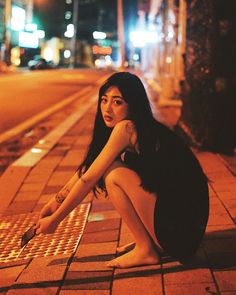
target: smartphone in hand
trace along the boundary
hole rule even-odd
[[[21,241],[21,248],[25,246],[36,234],[35,224],[29,228],[22,236]]]

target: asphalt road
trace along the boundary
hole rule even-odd
[[[53,70],[29,72],[9,75],[4,75],[0,76],[0,134],[12,128],[33,116],[68,97],[69,96],[78,91],[85,85],[93,85],[104,73],[93,70],[76,70],[64,69],[62,70]]]

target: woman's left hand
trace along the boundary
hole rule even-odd
[[[52,216],[49,216],[39,219],[35,227],[36,229],[36,234],[41,234],[39,233],[48,234],[55,232],[56,229],[58,224],[53,220]]]

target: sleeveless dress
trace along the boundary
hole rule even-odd
[[[187,260],[191,259],[195,254],[199,247],[204,235],[209,215],[209,199],[207,179],[198,161],[188,146],[172,131],[157,121],[156,126],[156,131],[158,135],[158,142],[156,151],[144,157],[134,152],[126,151],[123,160],[129,168],[135,171],[140,177],[142,181],[142,186],[146,191],[157,193],[157,201],[155,206],[154,221],[154,227],[156,236],[158,241],[164,250],[171,256],[184,263]]]

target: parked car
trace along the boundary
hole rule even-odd
[[[47,61],[47,60],[38,55],[36,56],[34,56],[34,58],[28,62],[28,67],[30,70],[51,69],[55,68],[55,66],[51,61]]]

